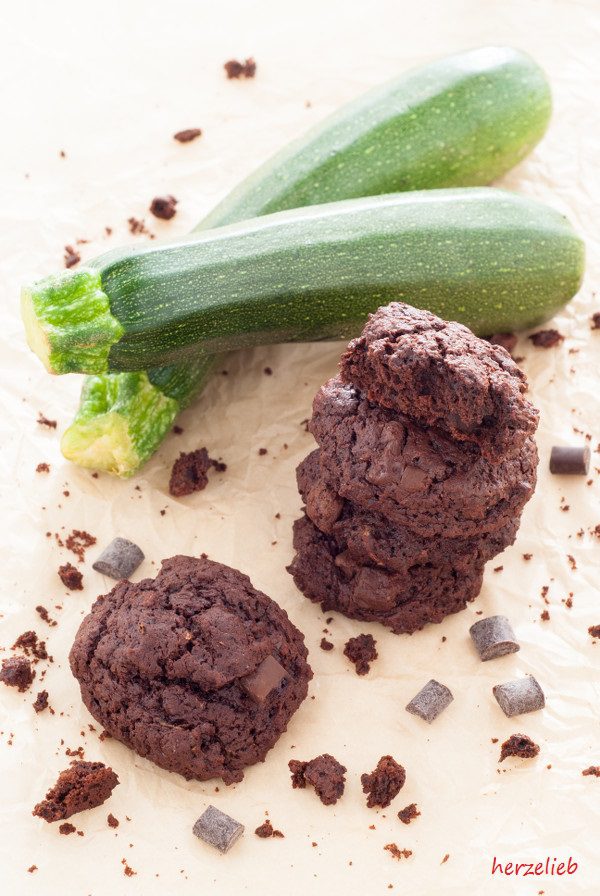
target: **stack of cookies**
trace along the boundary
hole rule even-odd
[[[534,437],[539,415],[525,397],[526,378],[505,349],[476,337],[468,328],[400,303],[393,303],[372,314],[361,336],[352,342],[341,359],[340,374],[324,385],[315,397],[310,428],[319,446],[298,466],[298,488],[305,503],[304,516],[294,524],[295,557],[289,569],[298,587],[309,599],[353,618],[384,623],[397,633],[411,632],[461,609],[480,592],[485,563],[515,541],[523,507],[533,493],[536,480],[537,452]]]

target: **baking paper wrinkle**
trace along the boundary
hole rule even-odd
[[[222,5],[178,1],[168,18],[140,0],[79,9],[75,26],[65,0],[46,6],[24,4],[7,12],[8,40],[2,63],[18,74],[4,103],[0,206],[2,374],[0,388],[2,555],[1,646],[7,649],[21,632],[34,627],[54,658],[24,696],[0,686],[1,889],[7,896],[64,893],[66,870],[70,894],[233,894],[409,893],[419,896],[482,894],[591,894],[599,893],[600,780],[580,775],[586,766],[600,764],[600,644],[593,645],[586,628],[600,622],[600,539],[588,531],[600,522],[600,454],[593,452],[590,479],[550,477],[547,468],[551,444],[581,443],[590,432],[592,450],[600,442],[599,333],[589,330],[589,316],[597,310],[600,113],[597,101],[599,8],[596,3],[453,0],[443,4],[380,0],[366,6],[308,0],[299,7],[270,1]],[[530,398],[541,409],[539,482],[514,546],[488,565],[482,593],[465,611],[410,637],[322,612],[299,593],[284,568],[292,560],[291,527],[300,510],[294,467],[315,445],[303,425],[316,389],[335,372],[342,346],[323,344],[266,347],[228,357],[198,404],[181,415],[182,436],[171,436],[136,479],[122,482],[70,466],[60,455],[59,438],[73,416],[80,387],[79,377],[49,378],[25,346],[16,301],[22,281],[61,266],[64,245],[89,237],[79,248],[84,261],[123,242],[136,243],[125,222],[134,215],[161,239],[186,233],[245,174],[336,106],[409,66],[446,53],[491,42],[508,42],[531,52],[548,71],[556,94],[553,123],[541,146],[501,183],[567,213],[586,240],[589,264],[582,294],[551,323],[567,338],[557,349],[535,349],[523,335],[516,350],[530,379]],[[248,770],[241,785],[191,782],[160,770],[113,740],[98,741],[66,661],[76,629],[96,596],[113,584],[90,568],[102,548],[117,534],[138,541],[147,557],[133,579],[156,575],[160,559],[176,553],[201,554],[238,567],[282,606],[305,634],[315,675],[309,696],[266,761]],[[87,758],[111,763],[122,781],[107,804],[72,820],[86,836],[64,837],[30,812],[69,761],[64,751],[83,744]],[[348,767],[346,793],[335,807],[322,807],[311,790],[292,791],[286,762],[291,758],[308,759],[328,751]],[[168,469],[180,451],[204,446],[229,465],[225,474],[210,473],[207,490],[177,501],[168,495]],[[479,612],[507,614],[521,644],[521,652],[481,664],[467,633]],[[367,810],[358,777],[389,752],[408,769],[405,788],[386,811]],[[217,855],[194,839],[190,828],[209,802],[246,824],[246,834],[227,857]],[[492,685],[526,674],[535,674],[547,695],[545,711],[507,720],[492,697]],[[44,533],[64,534],[85,528],[99,539],[82,564],[85,591],[66,593],[55,572],[60,563],[77,560]],[[546,856],[575,857],[580,869],[570,878],[491,878],[491,861],[545,861]],[[404,712],[405,704],[432,676],[451,688],[456,699],[431,727]],[[368,676],[359,679],[342,653],[345,640],[363,631],[374,634],[379,654]],[[537,760],[498,762],[502,740],[521,730],[541,745]],[[221,63],[237,53],[256,56],[259,71],[254,82],[225,82]],[[147,210],[152,196],[172,192],[179,200],[177,217],[168,224],[153,220]],[[252,833],[267,811],[286,839],[262,842]],[[174,143],[172,133],[187,126],[202,126],[203,136],[187,147]],[[43,686],[57,715],[35,714],[30,704]],[[422,814],[407,827],[395,813],[414,800]],[[398,863],[382,847],[391,842],[414,853]],[[541,586],[548,585],[550,622],[541,622]],[[34,611],[42,603],[60,624],[49,629]],[[38,410],[60,423],[56,432],[37,425]],[[336,648],[327,654],[318,648],[325,627]],[[121,821],[116,833],[105,824],[109,811]],[[51,474],[34,472],[41,460],[51,464]],[[123,856],[137,875],[124,877]],[[561,602],[573,591],[572,610]]]

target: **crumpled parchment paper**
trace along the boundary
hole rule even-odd
[[[598,98],[600,10],[594,0],[523,3],[519,0],[320,2],[124,2],[42,4],[31,0],[2,10],[3,138],[0,147],[2,402],[2,656],[21,632],[34,627],[55,657],[24,696],[0,687],[0,889],[3,894],[262,894],[365,893],[458,894],[599,893],[600,780],[580,775],[583,768],[600,762],[600,644],[594,645],[586,629],[599,622],[600,539],[589,532],[600,521],[598,453],[594,453],[590,479],[552,477],[546,472],[551,444],[600,441],[599,335],[588,327],[599,269],[598,240],[600,125]],[[83,260],[134,237],[128,233],[127,217],[142,217],[159,239],[183,234],[255,165],[343,102],[409,66],[449,52],[496,41],[530,50],[551,76],[556,102],[551,130],[539,148],[503,183],[565,211],[588,241],[588,272],[583,292],[554,322],[566,339],[554,350],[534,349],[523,336],[517,348],[541,414],[539,483],[514,546],[489,565],[482,594],[467,610],[409,638],[334,616],[332,623],[297,591],[284,566],[291,560],[291,525],[301,506],[294,479],[295,466],[314,444],[302,425],[317,387],[335,371],[339,344],[267,347],[232,357],[195,407],[182,416],[183,435],[173,435],[137,478],[126,483],[80,470],[62,460],[57,443],[77,404],[78,378],[49,378],[25,345],[17,308],[20,282],[61,266],[63,246],[80,238]],[[202,553],[239,568],[285,608],[306,636],[315,675],[308,698],[265,764],[249,769],[242,784],[189,783],[142,760],[123,746],[94,734],[66,660],[74,633],[95,597],[113,584],[90,569],[95,556],[116,533],[139,542],[148,558],[135,577],[153,576],[161,558],[180,552]],[[82,745],[87,758],[109,762],[122,781],[107,805],[71,819],[86,835],[65,837],[30,813],[69,760],[64,751]],[[331,752],[348,767],[346,795],[335,807],[322,807],[312,791],[292,791],[286,761]],[[168,471],[179,451],[205,446],[229,465],[203,492],[178,501],[167,495]],[[482,665],[469,641],[468,628],[479,612],[507,614],[523,647],[517,654]],[[387,811],[367,810],[358,777],[389,752],[407,767],[407,785]],[[508,721],[491,695],[492,685],[526,673],[536,675],[548,698],[545,711]],[[246,835],[226,857],[193,838],[192,823],[210,802],[246,824]],[[67,594],[55,573],[59,564],[75,559],[44,533],[65,533],[85,528],[99,539],[82,566],[86,590]],[[403,710],[410,697],[432,676],[449,685],[454,703],[430,728]],[[493,856],[502,862],[574,858],[580,868],[570,877],[491,877]],[[369,675],[359,679],[342,654],[344,642],[361,631],[372,631],[380,654]],[[498,763],[499,741],[522,730],[542,747],[536,761]],[[259,66],[256,81],[226,82],[223,61],[253,54]],[[177,217],[170,223],[152,221],[146,210],[153,196],[167,192],[179,198]],[[253,833],[267,812],[286,839],[261,841]],[[43,679],[56,715],[34,713],[30,706]],[[172,140],[174,131],[197,125],[205,133],[185,147]],[[413,800],[422,814],[407,828],[395,813]],[[41,602],[60,623],[49,629],[33,610]],[[383,847],[391,841],[414,854],[397,862]],[[36,424],[38,410],[59,421],[57,432]],[[336,650],[324,654],[317,645],[327,627]],[[548,585],[550,621],[541,622],[543,585]],[[115,832],[105,822],[109,810],[122,822]],[[43,460],[52,466],[49,476],[34,472]],[[137,873],[126,878],[122,859]]]

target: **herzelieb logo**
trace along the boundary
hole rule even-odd
[[[493,857],[491,872],[492,876],[496,874],[511,876],[519,876],[523,877],[532,876],[561,876],[566,874],[571,875],[577,871],[578,865],[570,855],[567,861],[560,861],[555,857],[546,857],[545,861],[533,862],[529,863],[525,862],[516,862],[508,861],[503,864],[499,862],[496,856]]]

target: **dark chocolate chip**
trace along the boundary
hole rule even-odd
[[[231,817],[210,805],[198,819],[193,826],[193,833],[200,839],[225,854],[231,848],[244,832],[244,826]]]
[[[574,474],[585,475],[589,472],[590,460],[590,447],[586,445],[584,446],[552,446],[549,468],[551,473],[556,474]]]
[[[117,580],[128,579],[144,560],[144,554],[137,545],[121,537],[117,537],[105,548],[94,563],[92,568],[102,574],[107,575]]]
[[[500,615],[480,619],[470,627],[469,632],[482,661],[486,661],[516,652],[520,649],[513,630],[507,618]]]
[[[441,713],[453,700],[453,696],[451,692],[447,687],[432,678],[415,696],[406,707],[407,711],[418,716],[429,723],[433,722]]]
[[[287,677],[287,673],[283,666],[272,656],[267,656],[259,665],[256,671],[240,680],[240,684],[252,699],[259,704],[264,703],[273,690],[279,687],[283,681]]]
[[[545,705],[545,699],[544,694],[537,680],[531,674],[521,679],[516,679],[493,687],[493,693],[500,707],[507,717],[509,717],[542,709]]]

